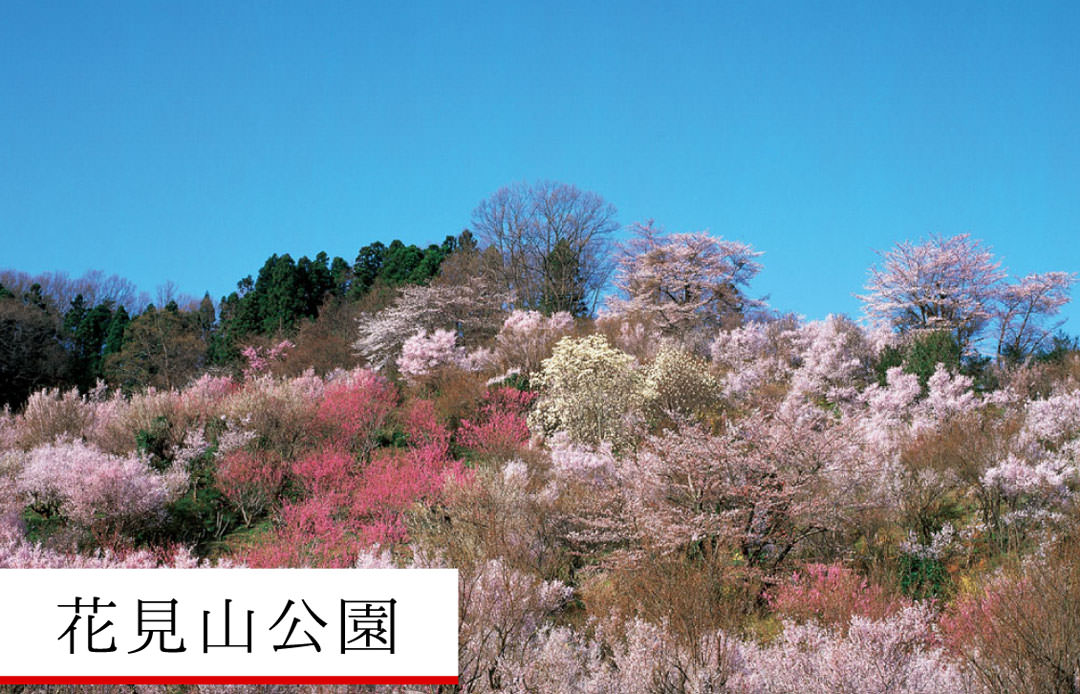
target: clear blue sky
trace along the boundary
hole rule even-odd
[[[858,293],[875,253],[905,238],[969,232],[991,244],[1015,273],[1080,268],[1080,3],[980,2],[425,3],[297,2],[4,2],[0,14],[0,265],[28,271],[100,269],[128,277],[147,290],[171,279],[186,293],[221,296],[275,252],[312,255],[321,250],[353,260],[359,247],[375,239],[434,242],[467,226],[475,204],[506,183],[547,178],[594,190],[616,206],[623,223],[653,218],[670,231],[710,230],[765,250],[765,270],[752,287],[779,309],[817,318],[831,312],[859,313]],[[1067,326],[1080,333],[1080,289]]]

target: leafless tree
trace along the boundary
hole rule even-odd
[[[502,281],[506,290],[514,297],[516,306],[550,311],[567,310],[578,313],[590,312],[611,274],[610,236],[619,229],[615,208],[597,194],[583,191],[572,185],[544,181],[533,184],[519,183],[501,189],[479,204],[473,214],[473,229],[484,244],[497,249],[503,258]]]

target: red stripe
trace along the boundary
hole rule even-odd
[[[365,684],[454,685],[458,684],[458,676],[344,676],[268,677],[209,676],[205,677],[79,677],[75,676],[27,677],[0,676],[0,684]]]

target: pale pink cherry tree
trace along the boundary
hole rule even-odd
[[[1030,274],[1007,286],[1002,290],[997,316],[999,325],[997,353],[999,359],[1007,355],[1018,357],[1031,353],[1043,346],[1063,321],[1047,323],[1047,319],[1055,315],[1069,300],[1069,290],[1076,280],[1075,274],[1060,272],[1049,272],[1038,274]]]
[[[882,264],[871,267],[866,295],[860,296],[870,317],[888,322],[902,331],[943,329],[952,331],[965,351],[994,316],[1005,273],[991,252],[967,234],[947,237],[936,235],[919,245],[906,241],[898,244],[891,250],[881,254]]]
[[[787,623],[779,638],[764,647],[744,642],[741,654],[745,667],[730,682],[734,691],[767,694],[795,692],[856,692],[870,694],[937,694],[942,692],[971,693],[979,691],[968,674],[952,660],[939,644],[933,609],[925,603],[904,608],[888,617],[878,620],[855,616],[844,633],[840,633],[811,622],[801,625]]]
[[[352,347],[372,369],[380,370],[400,353],[403,344],[420,329],[431,330],[452,326],[462,335],[464,347],[471,348],[497,333],[506,314],[503,307],[508,298],[482,282],[474,285],[434,286],[408,286],[403,288],[392,305],[374,314],[365,314],[358,319],[358,338]]]
[[[545,581],[516,569],[496,557],[462,574],[459,603],[460,632],[459,659],[460,683],[465,691],[482,691],[517,690],[513,685],[520,673],[520,666],[542,636],[544,623],[548,617],[562,607],[572,594],[572,590],[558,581]]]
[[[404,342],[401,354],[397,360],[397,366],[402,375],[411,380],[427,375],[445,366],[459,366],[465,363],[465,351],[457,345],[457,335],[449,330],[437,329],[429,334],[422,329]]]
[[[539,369],[542,361],[549,356],[554,345],[558,340],[572,332],[574,327],[574,318],[569,312],[562,311],[546,316],[538,311],[518,310],[513,311],[506,319],[495,339],[495,357],[503,369],[517,368],[527,374]]]
[[[745,296],[745,288],[762,267],[755,259],[761,255],[748,244],[712,236],[705,232],[664,234],[650,222],[633,226],[634,236],[623,249],[619,258],[614,283],[624,296],[609,299],[609,307],[613,312],[642,316],[669,334],[681,335],[698,326],[714,327],[737,324],[746,309],[759,306],[761,302]]]
[[[741,400],[752,400],[757,393],[771,384],[786,383],[790,378],[797,362],[798,351],[796,340],[799,333],[796,321],[790,317],[773,321],[751,321],[730,330],[721,330],[711,344],[710,351],[713,365],[719,372],[719,383],[724,395],[729,398]]]
[[[786,398],[789,405],[794,401],[804,399],[837,403],[850,401],[857,397],[859,386],[865,384],[872,373],[870,366],[872,355],[872,348],[866,336],[857,324],[842,316],[830,315],[824,320],[807,323],[801,326],[793,340],[799,351],[798,366],[791,377],[791,388]]]
[[[24,467],[17,478],[18,488],[32,506],[47,514],[58,514],[77,525],[103,537],[115,534],[125,535],[156,523],[160,519],[166,505],[187,490],[187,472],[175,465],[163,474],[153,471],[145,459],[134,455],[124,457],[110,455],[78,441],[40,446],[31,451]]]
[[[698,426],[689,425],[646,439],[637,455],[625,462],[620,471],[629,510],[642,541],[662,552],[682,551],[696,545],[706,550],[734,549],[743,557],[748,567],[772,571],[804,540],[823,531],[829,515],[825,506],[823,470],[829,465],[831,451],[826,441],[812,439],[814,427],[798,422],[774,421],[761,415],[752,415],[736,423],[730,423],[719,436],[707,432]]]

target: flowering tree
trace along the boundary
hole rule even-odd
[[[570,313],[563,311],[547,316],[538,311],[514,310],[506,319],[496,338],[496,354],[501,366],[506,369],[519,368],[527,375],[540,367],[541,361],[550,355],[553,345],[573,330],[574,322]]]
[[[565,338],[557,344],[551,356],[543,362],[541,370],[534,380],[543,393],[529,417],[530,428],[552,434],[559,429],[565,431],[576,441],[595,444],[607,440],[618,446],[628,443],[633,418],[639,414],[642,405],[641,380],[630,356],[610,346],[602,335],[593,335],[583,338]]]
[[[966,234],[946,238],[935,235],[925,242],[917,245],[907,241],[882,254],[882,265],[871,267],[866,296],[861,296],[869,316],[889,323],[903,330],[942,329],[953,331],[962,347],[967,347],[994,315],[1001,284],[1006,275],[992,253]]]
[[[643,394],[652,415],[692,417],[703,414],[708,408],[716,404],[720,395],[720,387],[710,372],[707,363],[682,349],[671,345],[664,345],[645,371]]]
[[[165,505],[176,498],[186,490],[188,479],[185,471],[175,466],[165,473],[157,473],[149,467],[146,460],[134,455],[124,457],[109,455],[81,442],[70,442],[39,447],[30,452],[28,460],[18,479],[18,487],[34,507],[45,514],[56,513],[82,527],[100,534],[135,531],[143,524],[152,524],[159,519]]]
[[[429,335],[426,330],[422,329],[403,343],[401,355],[396,359],[399,370],[406,378],[413,379],[426,375],[442,367],[463,364],[465,359],[464,351],[456,344],[457,338],[456,334],[447,330],[437,329]]]
[[[788,402],[806,398],[834,402],[852,400],[858,393],[857,385],[868,380],[872,353],[867,337],[855,323],[841,316],[829,315],[825,320],[808,323],[800,327],[794,341],[799,348],[799,364],[791,378],[791,389],[787,396]]]
[[[770,384],[785,382],[790,378],[798,351],[794,341],[798,334],[795,321],[790,318],[767,322],[752,321],[730,330],[721,330],[709,347],[713,363],[721,373],[719,384],[725,396],[741,399],[746,399]]]
[[[711,236],[704,232],[663,235],[651,222],[634,225],[635,236],[622,251],[613,283],[626,296],[609,300],[610,308],[618,312],[639,314],[651,320],[668,334],[681,334],[695,327],[711,327],[738,323],[745,309],[762,303],[744,296],[743,289],[762,267],[754,259],[762,254],[745,243]]]
[[[727,426],[720,435],[713,435],[698,426],[685,426],[645,440],[637,454],[620,467],[620,475],[633,523],[645,544],[667,554],[692,548],[713,552],[727,548],[738,552],[749,567],[772,571],[805,539],[824,531],[829,518],[821,492],[823,485],[822,473],[830,461],[827,441],[814,436],[814,428],[801,422],[769,421],[757,415]]]
[[[1075,275],[1062,272],[1049,272],[1040,274],[1030,274],[1003,289],[997,316],[999,327],[997,354],[999,358],[1005,355],[1016,357],[1031,353],[1044,345],[1052,333],[1060,326],[1061,321],[1047,325],[1046,318],[1056,315],[1061,307],[1069,301],[1068,291],[1076,279]]]
[[[366,360],[370,367],[380,369],[398,354],[406,340],[415,335],[418,329],[430,330],[451,328],[462,335],[465,347],[470,347],[496,333],[505,315],[503,308],[507,295],[494,291],[483,282],[472,285],[432,286],[407,286],[402,289],[392,305],[374,314],[365,314],[358,319],[358,338],[353,346],[355,351]]]
[[[463,575],[459,611],[461,633],[459,651],[461,685],[468,691],[498,691],[511,684],[519,674],[514,666],[526,660],[523,656],[540,636],[544,618],[558,609],[571,596],[572,591],[559,581],[542,581],[533,576],[514,569],[499,559],[493,559]]]
[[[943,649],[935,644],[933,610],[924,604],[905,608],[893,615],[881,620],[853,617],[844,636],[813,623],[801,625],[788,624],[777,641],[767,646],[745,645],[741,653],[747,667],[736,679],[736,690],[772,694],[794,692],[935,694],[941,692],[977,692],[960,668],[950,661]]]

